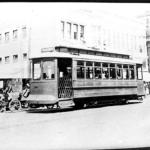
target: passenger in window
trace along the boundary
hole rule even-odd
[[[134,70],[131,70],[131,79],[134,79]]]
[[[116,73],[115,68],[111,68],[110,71],[110,77],[111,79],[115,79],[116,77]]]
[[[48,77],[46,73],[43,73],[43,79],[48,79]]]
[[[117,79],[121,79],[122,78],[121,73],[121,71],[119,70],[117,70]]]
[[[100,68],[96,68],[94,69],[95,73],[95,78],[98,79],[102,77],[101,73],[101,69]]]
[[[117,74],[117,79],[122,79],[121,75],[119,74]]]

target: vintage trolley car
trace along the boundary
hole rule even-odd
[[[32,62],[32,72],[31,89],[30,94],[27,99],[26,99],[31,107],[47,106],[47,109],[54,104],[64,101],[73,101],[77,108],[82,108],[85,104],[87,105],[93,102],[104,103],[109,100],[116,102],[125,102],[128,100],[141,98],[144,94],[144,89],[142,77],[142,64],[131,59],[130,59],[128,55],[122,55],[91,50],[70,48],[64,47],[55,47],[54,51],[42,53],[40,57],[31,58]]]

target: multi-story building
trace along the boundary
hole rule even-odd
[[[146,60],[148,69],[147,68],[147,72],[145,72],[145,81],[150,82],[150,13],[148,10],[144,15],[138,16],[138,18],[142,23],[143,21],[143,23],[145,26],[145,30],[146,42],[147,56]]]
[[[71,10],[61,9],[58,14],[57,9],[53,9],[45,8],[44,11],[37,10],[31,11],[30,16],[24,16],[29,18],[20,22],[19,18],[15,20],[15,24],[11,19],[7,18],[7,24],[0,24],[0,79],[15,79],[21,83],[23,79],[31,79],[31,67],[29,57],[39,57],[42,53],[54,50],[58,47],[63,51],[67,51],[67,48],[80,49],[87,49],[108,52],[114,54],[125,54],[130,55],[130,59],[137,59],[140,61],[144,62],[147,55],[146,46],[145,36],[145,32],[143,24],[132,20],[111,14],[108,14],[100,11],[75,9]],[[146,64],[144,67],[146,68]]]

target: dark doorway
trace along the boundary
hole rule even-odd
[[[58,58],[58,98],[71,98],[73,94],[72,85],[72,59],[64,58]]]

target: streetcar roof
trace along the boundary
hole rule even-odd
[[[91,55],[85,54],[78,54],[80,55],[68,53],[63,52],[59,52],[53,51],[55,52],[46,52],[41,54],[40,56],[30,57],[30,59],[45,58],[71,58],[77,60],[95,61],[104,62],[120,63],[133,64],[142,64],[142,61],[140,60],[125,59],[121,58],[108,57],[104,56]]]

